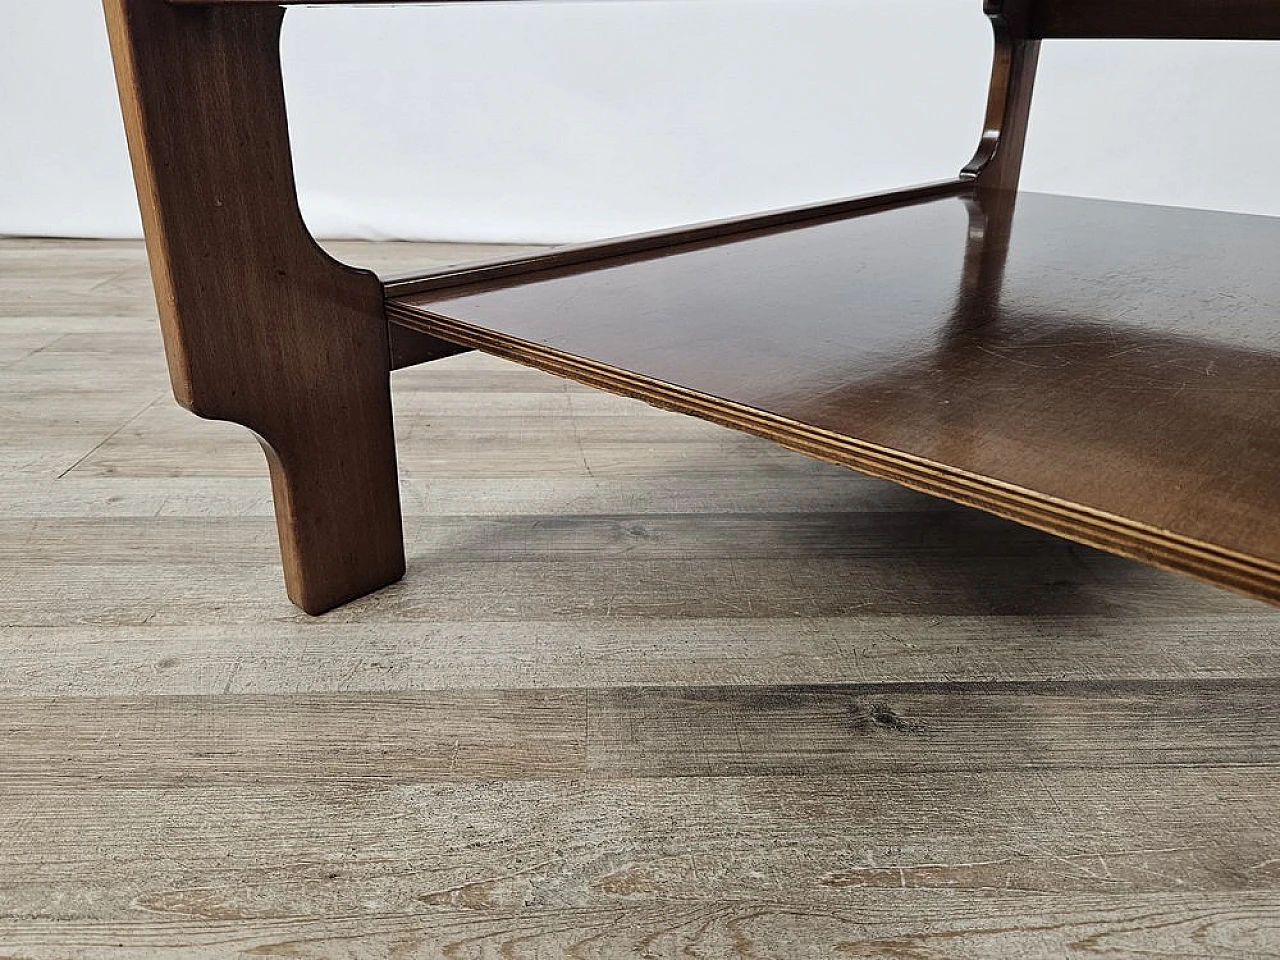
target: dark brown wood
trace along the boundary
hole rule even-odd
[[[752,432],[799,450],[1132,557],[1193,574],[1274,601],[1280,600],[1280,376],[1280,332],[1274,320],[1280,281],[1272,267],[1280,255],[1280,220],[1029,194],[1013,197],[1001,191],[979,191],[673,254],[635,255],[600,268],[578,267],[543,273],[534,283],[507,280],[392,300],[387,311],[395,322],[646,401]]]
[[[105,6],[174,391],[180,403],[203,417],[232,421],[253,429],[268,454],[288,593],[301,608],[315,614],[400,578],[404,565],[389,391],[390,360],[381,284],[374,274],[345,267],[325,255],[307,233],[297,208],[279,63],[280,10],[273,7],[180,8],[157,0],[106,0]]]
[[[974,157],[961,173],[961,177],[974,178],[981,187],[1015,191],[1018,184],[1028,125],[1039,52],[1039,41],[1025,38],[1026,8],[1017,0],[987,0],[985,8],[993,26],[994,40],[993,66],[983,131]]]
[[[391,369],[401,369],[466,352],[470,349],[399,325],[391,324],[388,328],[390,359]]]
[[[1030,23],[1031,35],[1038,38],[1123,39],[1179,39],[1280,40],[1280,5],[1273,0],[1037,0]]]
[[[1023,39],[1075,38],[1082,39],[1234,39],[1271,40],[1280,39],[1280,6],[1273,0],[988,0],[988,6],[1015,6],[1020,9],[1018,32]],[[364,4],[371,5],[411,2],[415,0],[168,0],[172,4],[194,6],[307,4],[312,5]],[[483,2],[479,0],[417,0],[421,2]]]

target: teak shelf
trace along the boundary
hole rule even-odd
[[[1055,36],[1280,39],[1280,4],[1259,0],[1198,4],[1188,0],[993,0],[986,5],[996,37],[990,104],[978,154],[956,179],[879,195],[763,214],[388,281],[333,262],[314,245],[297,212],[278,61],[281,8],[258,0],[105,0],[176,396],[198,414],[244,423],[258,434],[269,457],[289,596],[315,614],[399,578],[404,567],[388,387],[390,369],[475,348],[591,385],[772,439],[784,446],[1280,604],[1280,219],[1025,193],[1016,186],[1039,42]]]

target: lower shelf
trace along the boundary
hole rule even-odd
[[[868,212],[390,299],[387,311],[394,323],[671,409],[761,435],[797,450],[1131,557],[1179,570],[1280,604],[1280,270],[1280,219],[1021,193],[984,196],[963,192]]]

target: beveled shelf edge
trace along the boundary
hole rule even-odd
[[[828,218],[842,218],[854,213],[869,212],[971,192],[977,188],[971,175],[882,192],[784,208],[578,244],[558,246],[543,252],[470,263],[429,272],[384,276],[385,295],[390,299],[511,279],[563,268],[595,266],[626,256],[659,255],[668,250],[696,248],[699,244],[727,242],[759,234],[801,227]]]
[[[884,447],[840,435],[731,401],[637,374],[531,342],[503,335],[393,300],[386,303],[390,322],[561,376],[571,380],[768,439],[797,452],[987,512],[1057,535],[1152,565],[1186,574],[1280,606],[1280,564],[1236,553],[1208,543],[1179,536],[1131,520]]]

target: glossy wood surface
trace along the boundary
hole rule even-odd
[[[426,332],[658,404],[770,437],[785,445],[1105,548],[1200,576],[1275,601],[1280,600],[1280,279],[1280,219],[1038,195],[996,191],[968,197],[946,197],[733,242],[653,255],[391,301],[389,316]]]
[[[1021,5],[990,0],[985,6],[994,34],[993,63],[982,133],[974,156],[961,172],[962,178],[973,179],[982,189],[1017,190],[1029,121],[1040,47],[1039,41],[1025,37],[1024,12]]]

